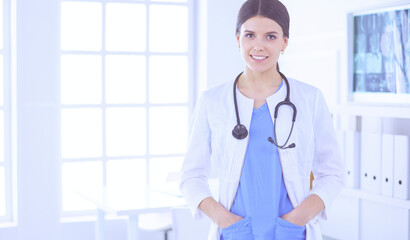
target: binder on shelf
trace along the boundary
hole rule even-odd
[[[360,182],[360,144],[361,144],[359,132],[353,131],[344,131],[344,155],[346,170],[346,187],[355,188],[359,188]]]
[[[382,189],[382,195],[393,197],[393,192],[394,172],[394,168],[393,170],[394,162],[394,135],[390,134],[383,134],[382,137],[382,163],[381,167],[382,171],[382,177],[381,181]]]
[[[409,150],[410,152],[409,140],[409,136],[399,135],[394,135],[394,174],[393,195],[395,198],[402,199],[406,200],[410,198],[410,185],[409,181],[410,177],[410,168],[409,170],[410,165],[409,160],[410,162],[410,157]]]
[[[382,139],[382,135],[378,133],[362,132],[361,137],[361,170],[360,185],[362,190],[377,194],[381,194],[381,157]]]

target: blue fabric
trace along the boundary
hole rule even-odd
[[[306,235],[305,228],[306,227],[295,225],[279,217],[293,210],[283,181],[282,170],[277,147],[267,141],[268,137],[273,135],[273,123],[266,102],[263,106],[253,111],[249,133],[250,138],[249,141],[237,193],[232,207],[231,212],[245,218],[226,228],[222,229],[222,234],[221,239],[226,240],[257,240],[304,240]]]

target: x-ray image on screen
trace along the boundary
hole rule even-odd
[[[410,20],[410,12],[408,8],[403,10],[389,11],[357,16],[354,17],[354,40],[353,44],[354,48],[353,60],[354,62],[353,83],[353,91],[358,92],[410,93]]]

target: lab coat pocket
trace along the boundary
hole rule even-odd
[[[221,229],[222,234],[222,238],[220,239],[227,240],[251,240],[255,239],[253,237],[250,217],[246,217],[226,228]]]
[[[300,226],[292,223],[279,217],[278,217],[276,222],[275,239],[278,240],[302,240],[306,239],[306,227],[304,226]]]

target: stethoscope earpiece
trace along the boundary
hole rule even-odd
[[[232,135],[237,139],[243,139],[247,137],[248,133],[248,132],[245,126],[241,124],[237,125],[236,125],[232,131]]]

